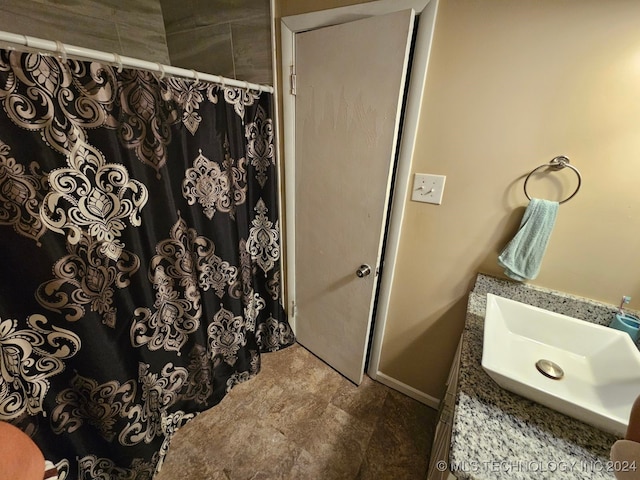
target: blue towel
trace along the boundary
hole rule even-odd
[[[532,198],[524,214],[518,231],[514,237],[506,246],[498,257],[498,264],[505,269],[505,274],[512,279],[520,281],[535,279],[539,272],[541,263],[556,219],[559,203],[540,199]]]

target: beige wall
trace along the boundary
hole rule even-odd
[[[441,207],[407,201],[400,248],[380,365],[381,372],[439,399],[464,319],[467,295],[477,272],[503,275],[496,263],[498,253],[515,232],[527,201],[522,190],[524,177],[537,166],[560,154],[567,155],[583,174],[583,186],[575,198],[561,207],[540,276],[531,283],[615,304],[623,294],[634,296],[631,307],[640,309],[640,252],[636,247],[640,233],[640,61],[639,2],[631,0],[440,0],[436,29],[412,172],[442,174],[448,177]],[[547,198],[565,195],[575,187],[575,178],[567,171],[531,179],[531,195]],[[357,2],[279,0],[282,16]]]
[[[287,16],[294,15],[316,11],[330,9],[350,5],[365,3],[372,0],[276,0],[276,2],[279,7],[279,12],[282,17]]]
[[[527,200],[522,190],[523,178],[530,170],[560,154],[567,155],[583,174],[584,184],[576,197],[561,207],[540,276],[531,283],[615,304],[624,293],[634,297],[631,307],[640,305],[640,188],[640,32],[637,27],[640,3],[626,0],[543,0],[441,0],[421,119],[420,130],[412,171],[448,175],[442,206],[431,206],[408,201],[387,329],[382,354],[381,371],[437,398],[441,395],[449,363],[463,323],[467,291],[477,271],[502,275],[495,258],[515,231]],[[549,198],[565,195],[575,186],[571,172],[531,180],[532,194]],[[567,179],[554,185],[554,178]]]
[[[32,0],[1,0],[0,5],[0,30],[37,37],[49,40],[58,40],[66,43],[162,63],[170,63],[166,40],[162,12],[159,0],[139,0],[128,2],[116,0]]]

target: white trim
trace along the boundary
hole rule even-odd
[[[286,307],[289,322],[294,332],[296,331],[295,318],[295,310],[292,303],[296,299],[295,276],[295,175],[295,96],[291,94],[290,85],[290,69],[295,59],[295,34],[281,20],[281,52],[282,86],[277,92],[282,93],[283,117],[282,134],[284,134],[284,162],[285,176],[285,203],[287,276],[287,292],[286,296],[288,303]]]
[[[289,29],[295,33],[331,25],[345,23],[373,16],[382,15],[399,11],[412,9],[419,15],[430,1],[428,0],[379,0],[369,2],[326,10],[284,17],[282,18],[282,22],[286,24]]]
[[[423,12],[419,20],[414,53],[412,68],[407,96],[404,126],[402,134],[396,176],[396,180],[389,222],[389,228],[380,288],[378,295],[378,306],[374,326],[374,333],[371,350],[368,372],[369,376],[375,379],[380,375],[379,368],[385,330],[392,290],[394,276],[401,235],[401,230],[407,197],[410,185],[412,162],[418,130],[422,102],[425,85],[438,5],[438,0],[431,0]]]
[[[67,55],[105,62],[111,64],[158,72],[169,75],[195,79],[218,84],[273,93],[275,89],[271,86],[257,84],[196,71],[153,62],[108,52],[100,51],[25,35],[12,33],[0,30],[0,41],[23,46],[37,50],[45,50],[52,53],[56,53],[66,57]]]
[[[440,404],[440,400],[416,389],[381,372],[377,372],[375,380],[416,400],[428,406],[437,410]]]
[[[283,183],[283,172],[281,166],[282,157],[279,138],[281,138],[279,115],[279,103],[277,93],[272,96],[273,108],[275,156],[276,160],[278,211],[278,218],[280,222],[280,250],[281,254],[280,269],[281,286],[285,280],[284,272],[284,236],[282,235],[283,225],[284,204],[285,200],[281,190]],[[279,87],[276,49],[277,43],[275,13],[275,0],[270,0],[270,20],[272,64],[272,84],[275,92],[278,92]],[[286,306],[283,301],[287,298],[284,291],[281,299],[286,312]]]

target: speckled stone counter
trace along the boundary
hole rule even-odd
[[[458,386],[448,467],[458,479],[615,479],[609,459],[610,448],[618,438],[501,388],[485,373],[481,366],[486,294],[491,293],[566,315],[604,325],[608,324],[615,310],[613,306],[524,284],[503,280],[480,274],[469,297],[466,325],[463,335]]]

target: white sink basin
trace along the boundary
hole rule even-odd
[[[625,435],[632,404],[640,393],[640,353],[627,333],[548,311],[488,293],[484,333],[482,367],[501,387],[535,401],[574,418],[620,436]],[[553,379],[540,372],[536,365],[539,360],[548,360],[558,365],[564,373],[561,379]]]

